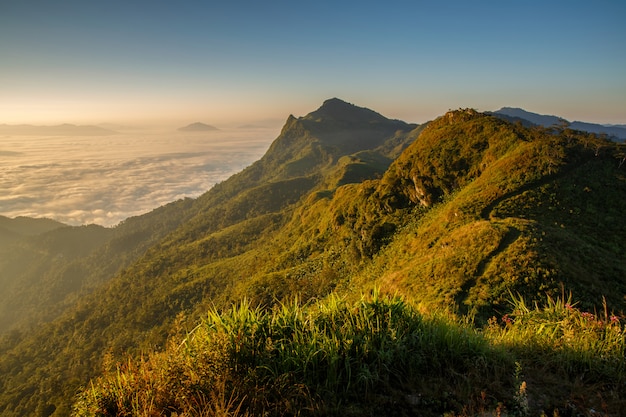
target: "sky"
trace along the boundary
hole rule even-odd
[[[388,117],[419,123],[430,120],[451,109],[471,107],[484,112],[506,106],[596,123],[626,123],[626,4],[623,0],[459,1],[298,1],[124,0],[0,0],[0,124],[51,124],[66,123],[180,124],[200,121],[218,126],[264,120],[284,121],[289,114],[303,115],[318,108],[325,99],[335,97],[372,109]]]

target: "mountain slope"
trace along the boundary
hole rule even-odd
[[[619,163],[624,146],[574,131],[549,133],[542,129],[530,129],[470,110],[451,112],[423,127],[386,119],[374,112],[331,98],[316,111],[298,119],[290,115],[282,131],[263,158],[187,205],[177,224],[104,285],[53,322],[27,335],[13,334],[2,342],[0,361],[0,402],[6,415],[28,415],[41,410],[67,416],[74,391],[98,373],[105,354],[115,358],[163,347],[167,336],[182,331],[211,307],[225,308],[243,298],[265,308],[298,295],[302,302],[320,299],[331,293],[353,297],[374,287],[408,297],[425,310],[446,308],[456,314],[470,313],[480,323],[491,316],[508,313],[510,293],[520,293],[539,303],[547,295],[571,290],[588,306],[602,308],[602,296],[606,297],[607,309],[625,310],[626,268],[620,254],[625,253],[626,226],[620,215],[626,208],[626,177]],[[162,219],[157,214],[145,222],[156,227]]]
[[[474,312],[484,311],[487,318],[495,305],[505,305],[509,292],[518,292],[536,300],[546,293],[558,295],[562,286],[583,299],[586,307],[599,306],[605,296],[612,309],[624,311],[626,265],[620,256],[625,246],[618,241],[626,234],[625,224],[617,219],[626,206],[621,196],[626,195],[626,177],[618,165],[617,145],[582,134],[567,133],[555,136],[524,129],[471,112],[464,114],[452,113],[453,125],[444,117],[432,123],[420,137],[392,166],[383,180],[385,194],[401,195],[410,202],[425,204],[443,199],[447,202],[431,211],[414,231],[419,238],[397,236],[400,247],[388,250],[405,252],[404,258],[386,255],[392,262],[382,280],[385,286],[408,288],[424,299],[434,298],[440,303],[451,303]],[[605,151],[595,153],[597,146]],[[431,146],[424,142],[434,139]]]
[[[335,168],[337,161],[344,156],[364,150],[374,150],[383,157],[394,155],[408,145],[415,135],[410,133],[418,126],[387,119],[375,112],[355,106],[337,99],[329,99],[317,110],[301,118],[289,117],[279,135],[262,158],[241,172],[214,187],[198,199],[196,206],[199,212],[198,216],[190,222],[188,229],[204,233],[228,226],[249,217],[248,212],[229,207],[227,211],[223,205],[231,206],[233,198],[243,207],[263,205],[257,196],[264,195],[269,198],[272,189],[283,189],[290,197],[286,199],[272,198],[271,207],[252,207],[254,214],[278,211],[287,205],[291,204],[323,182],[323,177]]]
[[[556,136],[537,130],[527,129],[470,110],[450,113],[428,125],[415,142],[398,157],[379,181],[347,186],[309,200],[298,212],[300,219],[294,219],[292,235],[301,236],[294,246],[281,248],[281,252],[321,258],[314,262],[330,265],[336,274],[351,259],[372,257],[367,274],[348,272],[345,278],[358,279],[356,287],[378,284],[382,289],[408,295],[431,307],[443,305],[489,318],[495,309],[505,308],[510,294],[518,292],[538,301],[547,294],[558,295],[565,288],[582,298],[586,308],[599,307],[604,296],[612,310],[625,311],[626,265],[620,257],[625,245],[619,241],[626,233],[626,227],[619,217],[626,208],[626,177],[619,165],[621,146],[589,135],[569,132]],[[318,276],[319,270],[311,269],[309,279]],[[281,285],[265,285],[271,289]]]
[[[317,112],[297,119],[291,115],[279,136],[264,157],[246,169],[214,187],[190,205],[173,204],[170,210],[158,210],[153,216],[140,216],[133,221],[145,221],[147,230],[159,230],[160,234],[152,236],[161,242],[137,235],[140,249],[152,246],[144,253],[135,250],[132,259],[108,250],[110,244],[105,244],[89,258],[81,258],[82,266],[107,262],[124,269],[91,295],[75,302],[73,309],[51,324],[40,328],[31,338],[15,332],[6,341],[5,352],[9,349],[19,353],[20,360],[2,363],[3,373],[12,375],[1,383],[2,405],[20,414],[28,414],[48,403],[56,403],[57,415],[67,414],[72,392],[94,374],[108,345],[117,355],[129,349],[162,344],[178,313],[200,310],[209,303],[224,301],[232,296],[226,289],[242,276],[253,271],[256,256],[265,257],[262,246],[291,216],[293,206],[305,195],[322,184],[326,173],[333,172],[337,161],[351,152],[369,150],[371,155],[344,164],[376,165],[355,176],[341,175],[341,183],[383,173],[393,156],[401,151],[413,138],[410,133],[417,126],[389,120],[371,111],[334,99],[323,104]],[[24,397],[22,393],[32,391],[36,386],[41,395]],[[80,269],[78,275],[90,275],[85,269]],[[17,376],[14,366],[24,367]],[[329,129],[326,119],[337,125]],[[96,282],[101,284],[104,276],[98,275]],[[59,378],[66,382],[57,387]],[[103,335],[92,339],[86,335]],[[163,228],[165,221],[174,222]],[[76,352],[78,343],[82,353]],[[127,222],[115,229],[126,227]]]
[[[26,330],[40,323],[53,320],[76,303],[82,297],[92,292],[108,280],[122,268],[132,263],[150,247],[183,222],[192,200],[188,199],[171,203],[144,215],[127,219],[115,228],[109,229],[95,225],[71,227],[50,220],[21,218],[2,220],[7,230],[12,230],[11,238],[0,246],[0,284],[4,288],[0,295],[0,334],[11,331]]]

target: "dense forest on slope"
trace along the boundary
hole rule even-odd
[[[18,239],[24,260],[41,252],[37,273],[17,271],[15,264],[2,267],[39,286],[31,301],[53,309],[66,299],[53,321],[22,332],[15,330],[2,340],[0,363],[0,409],[4,415],[68,415],[77,389],[100,374],[103,362],[165,349],[167,339],[178,340],[210,309],[221,313],[245,298],[251,307],[268,311],[281,302],[314,303],[331,294],[354,300],[373,289],[404,297],[419,312],[436,311],[480,327],[514,312],[513,295],[538,305],[572,291],[582,311],[602,311],[618,319],[625,309],[626,281],[625,246],[626,172],[623,166],[624,146],[566,128],[529,128],[468,109],[450,112],[424,126],[410,125],[333,98],[305,117],[289,117],[282,131],[263,158],[195,200],[179,201],[105,231],[94,228],[92,247],[84,246],[74,259],[42,247],[44,240]],[[60,228],[43,233],[51,239],[79,235],[82,228]],[[624,383],[623,374],[603,374],[611,386]],[[57,284],[64,288],[56,298],[48,289]],[[610,393],[615,408],[624,399]],[[459,403],[443,411],[461,411]],[[16,250],[15,241],[1,250]],[[32,324],[45,319],[34,314]],[[594,384],[598,392],[609,388]]]
[[[0,231],[3,238],[0,244],[0,283],[4,289],[0,296],[0,334],[13,331],[13,338],[22,331],[26,332],[38,324],[52,320],[74,305],[81,298],[115,275],[122,268],[132,263],[148,248],[184,221],[193,201],[189,199],[171,203],[142,216],[129,218],[113,229],[109,229],[95,225],[71,227],[46,219],[3,219]]]

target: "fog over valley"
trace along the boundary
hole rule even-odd
[[[107,136],[0,136],[0,215],[10,217],[25,216],[38,218],[47,217],[70,225],[95,224],[112,226],[129,217],[141,214],[180,198],[198,196],[214,185],[257,160],[266,150],[278,132],[274,129],[233,129],[199,133],[134,131],[122,134]]]

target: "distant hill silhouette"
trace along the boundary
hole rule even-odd
[[[504,115],[513,118],[521,119],[529,121],[533,124],[547,127],[556,126],[565,123],[569,123],[568,121],[560,117],[555,116],[551,115],[543,115],[527,111],[523,109],[519,108],[504,107],[494,112],[497,115]]]
[[[574,121],[568,126],[572,129],[584,131],[591,133],[601,134],[605,134],[623,141],[626,140],[626,128],[618,126],[608,126],[597,124],[589,123],[578,121]]]
[[[578,121],[570,122],[563,118],[556,116],[533,113],[520,108],[504,107],[492,113],[511,122],[520,121],[524,125],[528,127],[528,121],[532,124],[547,127],[565,126],[575,130],[598,134],[606,134],[609,138],[616,139],[621,141],[626,140],[626,128],[622,125],[605,125]]]
[[[119,134],[116,131],[96,126],[86,125],[82,125],[66,124],[50,126],[41,126],[22,124],[24,125],[10,125],[2,124],[0,127],[0,134],[7,135],[42,135],[65,136],[105,136]]]
[[[0,227],[11,231],[23,236],[40,234],[62,227],[67,225],[54,220],[45,218],[38,218],[38,219],[26,217],[19,217],[11,218],[0,215]]]
[[[9,218],[4,216],[0,216],[0,247],[5,244],[13,242],[25,236],[32,236],[40,234],[66,226],[65,224],[46,218],[38,219],[23,217]]]
[[[200,122],[196,122],[180,128],[179,127],[178,131],[189,132],[198,132],[215,131],[219,130],[219,129],[213,126],[205,124]]]

